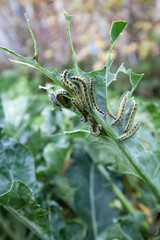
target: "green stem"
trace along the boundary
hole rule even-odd
[[[125,196],[119,189],[113,181],[112,179],[106,170],[103,165],[98,165],[98,167],[97,167],[99,171],[103,174],[107,181],[109,183],[117,197],[118,197],[128,211],[129,213],[133,213],[134,211],[134,209],[131,204]]]
[[[70,42],[70,46],[72,51],[72,55],[73,59],[74,67],[75,68],[78,75],[79,75],[79,72],[77,60],[73,45],[71,37],[70,29],[69,25],[69,21],[67,17],[67,29],[69,41]]]
[[[94,240],[98,240],[97,239],[98,234],[97,229],[96,214],[94,200],[94,164],[92,164],[90,170],[90,174],[89,178],[90,182],[89,180],[90,184],[88,185],[90,185],[89,192],[90,200],[91,210],[92,226],[94,238]]]
[[[37,43],[34,35],[31,29],[31,28],[27,14],[26,13],[24,14],[25,16],[28,27],[29,30],[34,44],[34,49],[35,53],[34,51],[34,57],[37,63],[37,65],[39,65],[38,60],[38,52]]]

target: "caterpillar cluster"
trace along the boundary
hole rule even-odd
[[[89,121],[91,125],[91,132],[93,136],[98,136],[101,134],[102,130],[102,126],[96,122],[94,118],[89,115],[88,111],[90,111],[94,108],[96,112],[102,116],[103,117],[107,116],[106,115],[99,107],[96,100],[95,91],[94,87],[95,83],[93,78],[90,79],[90,85],[89,87],[85,79],[79,76],[72,76],[69,80],[68,75],[68,70],[64,70],[61,75],[61,83],[68,89],[69,89],[74,96],[71,100],[67,97],[71,96],[66,91],[62,90],[58,91],[54,96],[54,93],[51,94],[51,99],[53,103],[54,104],[59,107],[60,110],[62,110],[60,106],[61,105],[67,108],[71,108],[73,106],[75,110],[76,110],[81,114],[80,121],[85,122]]]
[[[134,100],[133,99],[131,108],[129,110],[127,123],[126,124],[123,131],[125,133],[121,135],[121,136],[116,139],[119,141],[123,141],[129,138],[139,129],[140,125],[141,124],[137,123],[132,127],[132,126],[137,109],[137,102]],[[112,127],[118,125],[122,120],[124,116],[128,99],[129,93],[130,92],[125,92],[122,96],[122,97],[120,101],[118,113],[117,117],[113,114],[109,107],[107,107],[107,112],[109,116],[115,120],[111,125]]]

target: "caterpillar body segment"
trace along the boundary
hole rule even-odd
[[[97,104],[95,93],[95,81],[92,77],[90,80],[90,95],[92,104],[97,113],[99,113],[101,116],[106,117],[106,116],[105,112],[102,111]]]
[[[65,96],[69,96],[69,95],[65,90],[61,90],[57,92],[56,91],[55,97],[56,101],[57,101],[63,106],[67,108],[71,108],[72,105],[68,98]]]
[[[102,125],[98,124],[96,127],[94,124],[91,124],[91,131],[92,135],[96,137],[100,136],[100,135],[102,132]]]
[[[130,92],[128,91],[127,91],[122,95],[119,106],[118,117],[121,113],[121,109],[123,108],[124,103],[127,103],[128,97]]]
[[[116,119],[117,119],[117,118],[110,109],[111,108],[107,107],[107,113],[111,118]]]
[[[102,132],[102,125],[98,124],[98,126],[96,120],[91,116],[89,114],[88,118],[91,123],[91,126],[90,131],[91,129],[91,134],[96,137],[98,137]]]
[[[71,82],[75,82],[78,83],[81,89],[83,98],[84,98],[85,105],[90,112],[92,109],[92,105],[90,99],[89,91],[88,89],[88,85],[84,78],[83,78],[79,76],[72,76],[71,78]]]
[[[124,116],[127,102],[128,98],[129,92],[125,92],[122,97],[120,103],[119,107],[118,116],[116,119],[111,125],[112,126],[118,125],[120,123]]]
[[[78,101],[81,106],[81,108],[83,108],[84,110],[85,106],[84,101],[83,102],[81,94],[80,92],[76,85],[69,80],[68,77],[68,70],[64,70],[61,75],[61,81],[64,86],[71,90],[72,93],[74,94]]]
[[[91,123],[92,124],[97,125],[97,123],[95,119],[90,115],[88,115],[88,118]]]
[[[52,101],[54,105],[58,106],[60,111],[62,111],[62,109],[57,101],[54,93],[51,93],[50,95],[51,101]]]
[[[50,94],[51,102],[52,100],[53,104],[57,104],[56,97],[55,99],[55,95],[56,94],[52,93]]]
[[[133,103],[131,108],[129,112],[129,117],[126,125],[123,131],[124,132],[128,132],[131,127],[132,124],[137,110],[137,103],[134,99],[133,102]]]
[[[73,97],[71,101],[75,108],[79,111],[81,115],[80,120],[83,122],[87,122],[88,120],[88,112],[84,109],[82,109],[80,105],[76,99],[74,98]]]
[[[139,129],[140,125],[139,123],[136,123],[128,132],[124,134],[117,138],[118,141],[123,141],[129,138]]]

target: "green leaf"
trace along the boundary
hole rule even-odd
[[[132,87],[131,92],[132,94],[133,92],[136,88],[142,78],[144,74],[136,74],[130,69],[126,70],[125,66],[124,68],[124,63],[121,64],[116,73],[111,73],[110,69],[112,65],[112,63],[113,63],[111,59],[110,59],[108,64],[107,67],[107,76],[106,74],[107,80],[107,86],[109,86],[112,82],[117,80],[117,77],[118,73],[122,72],[123,73],[128,75],[129,76],[129,80],[131,84]]]
[[[0,205],[2,206],[15,217],[27,227],[33,231],[40,239],[45,240],[50,240],[48,233],[48,213],[47,211],[42,209],[35,201],[33,194],[29,188],[23,183],[20,181],[14,181],[11,186],[10,190],[4,194],[0,195]]]
[[[77,191],[75,192],[74,201],[75,211],[78,216],[86,223],[88,227],[88,231],[96,237],[98,233],[104,230],[107,226],[112,225],[113,221],[118,215],[118,211],[109,207],[109,203],[115,198],[115,196],[110,187],[106,185],[106,181],[98,172],[88,156],[84,153],[83,149],[77,146],[72,154],[72,158],[74,161],[67,170],[67,177],[69,180],[70,185],[77,188]]]
[[[46,161],[47,168],[46,170],[50,172],[60,174],[61,171],[64,164],[65,159],[68,151],[68,145],[67,147],[63,147],[63,146],[58,148],[55,144],[51,143],[48,143],[44,149],[43,154],[43,156]]]
[[[130,82],[132,86],[131,94],[132,92],[133,94],[133,92],[136,88],[144,74],[143,73],[141,74],[137,74],[133,73],[131,69],[126,70],[125,68],[122,69],[124,70],[120,71],[126,73],[129,77]]]
[[[98,238],[98,240],[109,240],[113,239],[126,240],[142,240],[144,239],[142,236],[140,229],[141,226],[146,217],[145,217],[143,213],[136,211],[134,213],[129,215],[125,217],[126,216],[119,218],[119,222],[112,226],[107,228]]]
[[[33,120],[33,118],[37,116],[38,112],[39,114],[43,108],[44,104],[43,102],[43,98],[41,99],[38,97],[33,96],[31,97],[20,96],[19,98],[12,100],[3,100],[4,109],[5,117],[5,127],[4,125],[5,131],[7,136],[11,136],[15,138],[19,138],[25,130],[30,124]]]
[[[105,141],[103,143],[98,140],[94,142],[92,141],[93,142],[84,143],[84,146],[85,150],[94,162],[96,164],[107,164],[112,163],[112,165],[115,161],[114,157],[115,147],[106,144],[106,138]]]
[[[112,24],[110,32],[111,43],[113,44],[115,41],[119,36],[122,32],[128,23],[129,22],[123,21],[113,21]]]
[[[67,217],[65,220],[67,221],[64,221],[63,216],[63,211],[65,211],[65,209],[62,209],[58,203],[53,201],[49,201],[48,204],[49,204],[49,208],[51,212],[50,221],[50,226],[52,234],[53,235],[54,235],[56,240],[84,240],[84,239],[86,235],[86,228],[80,223],[79,219],[74,218],[74,219]]]
[[[35,172],[34,163],[34,159],[26,149],[14,139],[8,139],[2,138],[0,142],[0,170],[1,168],[0,175],[0,194],[7,192],[11,185],[12,181],[18,180],[22,181],[26,184],[33,190],[36,192],[38,191],[36,184]]]
[[[75,187],[70,185],[68,179],[66,177],[58,176],[59,175],[55,176],[54,181],[54,186],[55,184],[54,190],[57,196],[64,201],[74,210],[75,206],[74,208],[74,196],[76,189]]]
[[[125,217],[119,220],[121,223],[121,228],[124,235],[128,237],[128,239],[138,240],[142,240],[145,238],[143,238],[141,233],[140,232],[140,228],[142,225],[142,224],[146,218],[146,217],[142,212],[136,211],[134,213],[130,215],[125,218]]]
[[[67,222],[66,227],[66,232],[67,240],[84,240],[86,236],[87,232],[86,234],[86,230],[85,227],[78,223],[79,222],[75,222],[72,220],[73,221],[69,220],[71,221]]]

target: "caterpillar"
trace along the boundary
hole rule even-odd
[[[69,96],[69,95],[66,91],[62,90],[61,90],[56,93],[55,98],[61,105],[67,108],[71,108],[72,105],[68,98],[65,96]]]
[[[113,126],[114,126],[119,124],[123,118],[125,112],[126,106],[126,105],[128,98],[129,92],[125,92],[122,97],[120,103],[119,107],[118,116],[116,120],[110,125]]]
[[[71,103],[72,101],[72,103],[78,111],[79,111],[81,115],[80,120],[83,122],[87,122],[88,120],[88,112],[84,109],[82,109],[78,102],[75,98],[72,98]]]
[[[97,137],[101,134],[102,130],[102,125],[98,124],[98,126],[96,120],[91,116],[89,114],[88,118],[91,123],[91,128],[90,129],[93,136]]]
[[[129,117],[126,125],[123,131],[124,132],[128,132],[128,131],[130,128],[133,122],[137,109],[137,103],[134,99],[133,101],[133,104],[130,110]]]
[[[72,76],[71,79],[71,81],[75,82],[79,84],[82,92],[82,95],[85,101],[85,104],[88,110],[91,111],[92,109],[92,105],[90,99],[89,93],[88,86],[87,82],[82,77],[76,76]]]
[[[117,118],[112,112],[108,106],[107,109],[107,113],[111,118],[116,119]]]
[[[60,104],[66,108],[71,108],[71,106],[72,106],[70,101],[69,100],[66,96],[70,96],[69,95],[66,91],[62,90],[59,91],[55,94],[53,93],[52,92],[50,96],[53,103],[54,104],[59,107],[60,111],[62,111],[61,106],[60,108]]]
[[[139,129],[140,125],[139,123],[136,123],[128,132],[124,134],[117,138],[118,141],[122,141],[128,139],[129,138]]]
[[[61,81],[64,86],[71,90],[78,100],[79,103],[82,109],[86,108],[85,107],[84,101],[83,101],[79,90],[75,84],[74,84],[70,81],[68,79],[68,70],[64,70],[61,75]]]
[[[98,137],[102,132],[102,125],[98,124],[96,127],[94,124],[91,124],[91,132],[93,136]]]
[[[101,110],[97,104],[95,93],[95,81],[92,77],[90,80],[90,93],[91,101],[93,106],[96,111],[97,112],[104,117],[107,115]]]
[[[55,93],[51,93],[50,96],[51,100],[53,103],[54,104],[59,107],[59,110],[62,111],[62,110],[58,103],[54,94]]]

